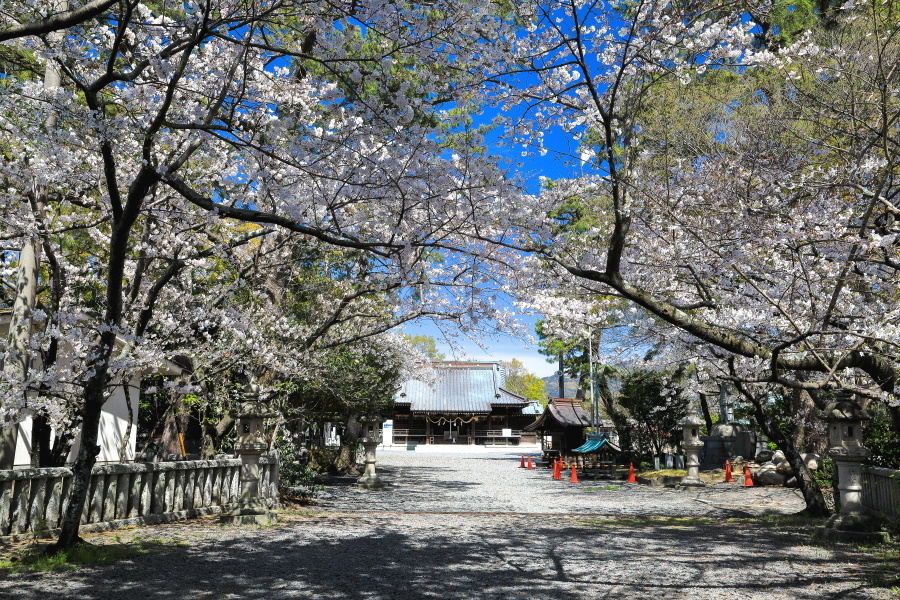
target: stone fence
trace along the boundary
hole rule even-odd
[[[93,467],[88,497],[81,517],[82,531],[96,531],[120,527],[165,522],[228,511],[239,499],[241,459],[220,459],[154,463],[109,464]],[[69,501],[72,483],[72,470],[67,468],[0,470],[0,539],[15,540],[39,533],[57,531]],[[274,457],[263,456],[260,460],[260,496],[267,505],[277,504],[278,478],[278,460]]]
[[[900,470],[877,467],[863,467],[863,484],[862,501],[865,507],[891,519],[900,519]]]

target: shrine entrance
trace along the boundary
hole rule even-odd
[[[435,444],[448,443],[452,444],[457,443],[470,444],[475,442],[474,430],[476,421],[485,419],[476,415],[468,416],[455,416],[445,415],[441,416],[427,415],[426,420],[430,428],[429,443]]]

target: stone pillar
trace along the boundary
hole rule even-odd
[[[252,524],[267,525],[276,523],[277,515],[267,508],[260,498],[259,489],[259,465],[260,457],[268,448],[265,438],[264,419],[273,417],[277,415],[260,402],[258,385],[252,381],[244,388],[243,399],[231,413],[236,420],[235,425],[238,437],[234,452],[241,460],[239,500],[236,507],[231,511],[222,515],[220,519],[220,523],[241,525]]]
[[[705,483],[699,478],[699,470],[700,466],[699,457],[700,449],[704,446],[704,442],[700,440],[700,427],[705,423],[696,413],[693,409],[679,422],[679,426],[683,428],[683,446],[685,453],[687,474],[682,480],[680,485],[686,487],[704,487]]]
[[[857,404],[847,392],[840,391],[835,393],[835,401],[830,403],[819,414],[828,424],[830,446],[826,454],[834,460],[838,476],[838,486],[841,506],[839,512],[831,516],[824,527],[820,528],[817,533],[820,537],[845,541],[884,542],[886,534],[880,531],[880,524],[868,512],[862,503],[862,463],[872,452],[862,444],[862,422],[871,419],[871,415]]]
[[[364,473],[357,481],[356,486],[368,489],[377,489],[387,487],[387,484],[379,479],[376,472],[376,452],[377,446],[381,444],[383,440],[383,432],[382,425],[384,421],[383,417],[376,415],[370,415],[359,418],[362,428],[362,434],[360,439],[365,451],[365,468]]]

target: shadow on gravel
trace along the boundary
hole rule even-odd
[[[485,517],[469,520],[463,525],[451,519],[419,520],[406,529],[385,519],[342,517],[321,521],[307,520],[267,529],[238,530],[230,541],[198,542],[193,548],[82,571],[74,575],[76,587],[60,593],[37,592],[38,576],[16,580],[16,597],[100,599],[125,597],[156,598],[292,598],[390,600],[461,599],[494,600],[524,598],[571,600],[608,596],[619,599],[662,598],[768,598],[774,586],[778,598],[877,598],[884,590],[866,589],[866,579],[877,566],[860,564],[866,558],[849,551],[806,547],[807,532],[800,527],[782,531],[741,529],[712,526],[619,525],[595,519],[543,519],[512,517]]]
[[[476,487],[480,484],[467,481],[446,479],[447,475],[456,471],[454,469],[438,467],[417,467],[413,469],[402,469],[395,467],[378,468],[378,477],[393,487],[423,490],[464,490]],[[322,478],[325,486],[338,488],[349,487],[356,483],[358,477],[342,476],[328,476]]]

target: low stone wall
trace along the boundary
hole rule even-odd
[[[900,470],[876,467],[863,467],[863,486],[862,499],[865,507],[891,519],[900,519]]]
[[[88,496],[81,519],[82,529],[87,531],[163,522],[226,511],[239,499],[241,459],[221,459],[152,463],[109,464],[94,467]],[[69,501],[72,484],[72,470],[67,468],[0,470],[0,539],[16,539],[39,532],[52,532],[59,527]],[[263,456],[260,460],[260,497],[269,504],[277,503],[278,463],[276,458]]]

